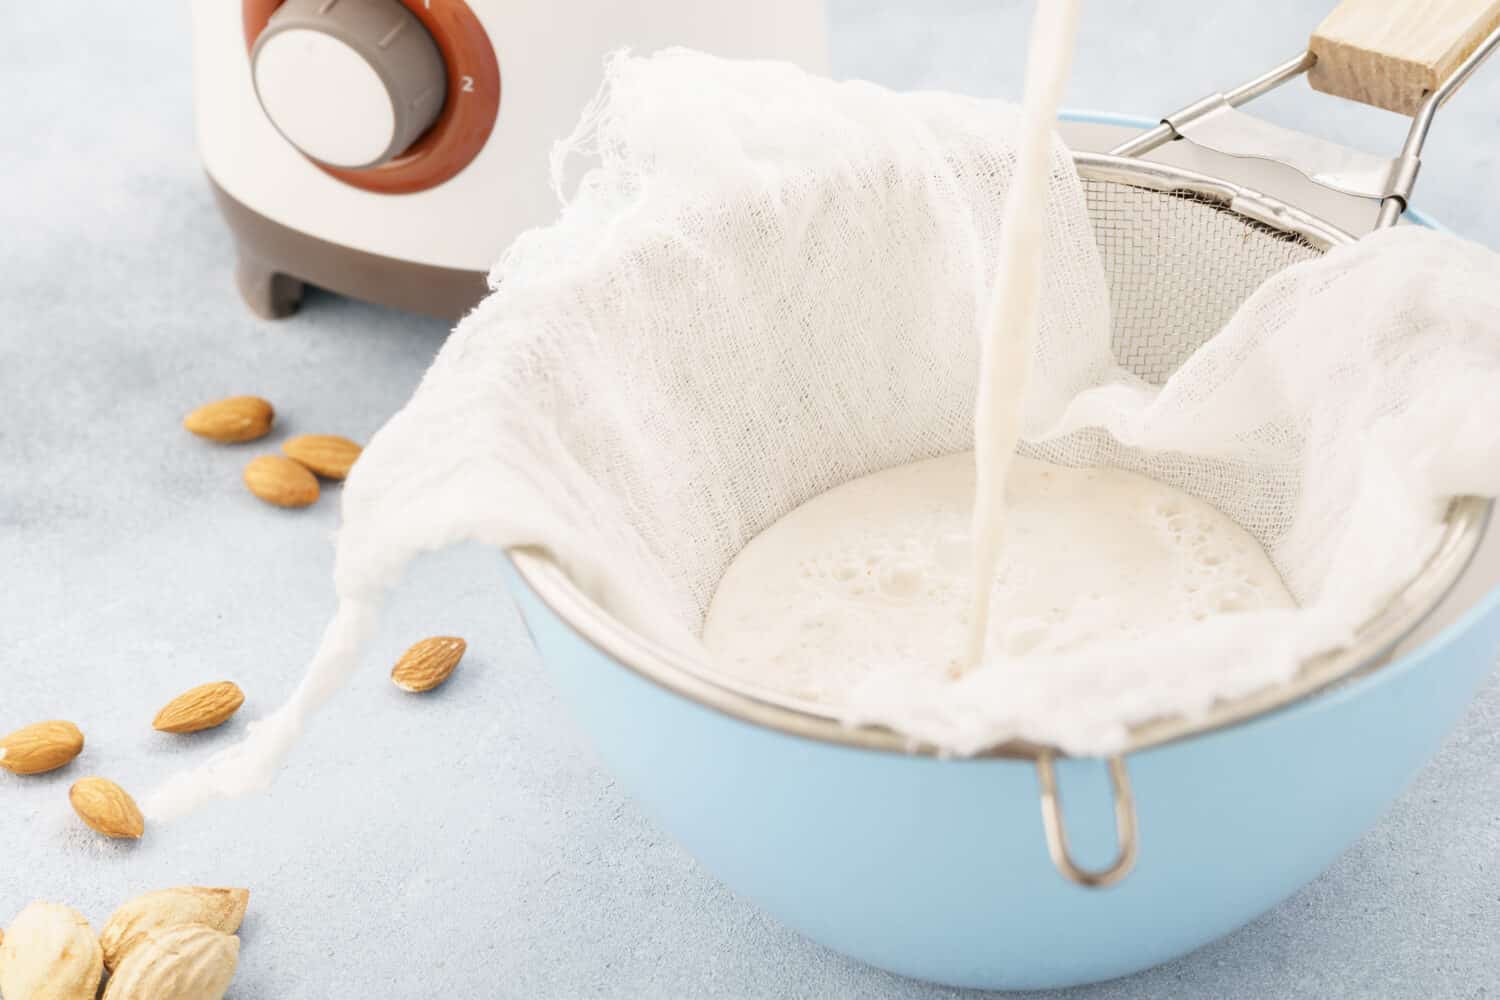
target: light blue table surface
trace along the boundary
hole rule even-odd
[[[493,553],[461,549],[420,562],[397,592],[366,667],[315,728],[272,793],[153,831],[140,846],[109,845],[81,832],[65,803],[69,782],[100,771],[140,790],[244,731],[243,720],[195,742],[157,736],[147,722],[164,699],[204,679],[234,677],[248,690],[247,719],[272,708],[293,685],[331,609],[332,498],[303,513],[275,512],[247,495],[238,479],[247,451],[210,448],[179,431],[180,415],[200,401],[235,392],[261,392],[281,408],[277,435],[329,431],[366,439],[409,394],[446,333],[445,326],[315,292],[297,317],[277,325],[253,319],[230,282],[231,248],[194,156],[186,5],[61,2],[9,9],[0,36],[0,91],[6,107],[0,167],[0,732],[39,718],[72,717],[89,733],[85,758],[60,775],[24,780],[0,773],[0,922],[36,896],[70,902],[100,923],[118,901],[145,889],[188,882],[249,885],[254,891],[234,997],[279,1000],[432,997],[937,997],[958,995],[866,968],[798,938],[715,884],[617,789],[557,700],[507,598]],[[1080,998],[1489,997],[1500,995],[1500,686],[1492,678],[1445,749],[1378,827],[1312,886],[1239,933],[1164,968],[1071,994]],[[1090,0],[1068,104],[1152,115],[1245,77],[1295,52],[1324,6],[1284,0],[1219,4]],[[834,0],[831,13],[836,71],[904,88],[944,88],[1014,98],[1028,6],[984,0]],[[1463,235],[1500,246],[1500,65],[1484,72],[1439,119],[1420,184],[1419,204]],[[1297,85],[1263,104],[1266,116],[1376,151],[1395,147],[1405,129],[1394,115],[1341,105]],[[467,635],[472,649],[456,679],[432,697],[412,700],[392,688],[383,669],[409,641],[438,631]]]

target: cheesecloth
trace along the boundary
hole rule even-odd
[[[726,61],[674,49],[649,58],[613,57],[602,92],[553,158],[562,211],[555,224],[524,234],[492,271],[493,294],[460,324],[409,402],[372,441],[345,485],[336,577],[342,608],[295,698],[193,785],[181,779],[155,801],[168,814],[194,798],[263,783],[305,719],[349,672],[380,595],[416,553],[462,540],[543,548],[592,599],[639,633],[712,666],[696,636],[725,565],[760,530],[821,491],[874,470],[971,447],[978,348],[1014,152],[1015,108],[946,93],[894,93],[866,83],[826,81],[783,64]],[[1062,656],[987,663],[956,682],[891,665],[838,709],[850,722],[878,722],[960,754],[1019,737],[1079,754],[1116,751],[1134,722],[1185,714],[1289,678],[1306,657],[1342,646],[1432,554],[1452,497],[1500,493],[1500,270],[1495,254],[1451,236],[1406,225],[1328,251],[1187,196],[1081,179],[1058,141],[1049,181],[1040,328],[1023,420],[1024,453],[1064,464],[1110,464],[1145,473],[1210,502],[1246,528],[1268,551],[1300,608],[1215,615],[1187,626]]]

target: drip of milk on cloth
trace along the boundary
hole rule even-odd
[[[973,585],[968,640],[961,670],[973,669],[983,657],[989,619],[990,599],[1005,540],[1006,481],[1019,440],[1022,407],[1037,335],[1041,251],[1052,130],[1070,67],[1079,12],[1079,0],[1039,0],[1027,60],[1016,169],[1004,208],[999,264],[993,285],[990,321],[983,340],[975,415],[975,488],[971,531]]]

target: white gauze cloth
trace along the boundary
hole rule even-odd
[[[351,669],[380,594],[416,553],[462,540],[545,548],[587,594],[633,629],[711,667],[696,635],[723,568],[746,542],[792,508],[839,483],[890,466],[970,448],[978,352],[1018,116],[1009,105],[940,93],[896,94],[865,83],[833,83],[782,64],[724,61],[677,49],[648,58],[614,57],[601,95],[554,157],[554,175],[582,174],[555,224],[523,235],[492,273],[493,294],[459,325],[408,404],[372,441],[344,487],[336,576],[342,609],[294,700],[206,770],[173,781],[152,802],[161,815],[265,784],[305,721]],[[988,662],[956,683],[895,661],[845,706],[849,721],[878,722],[962,754],[1019,736],[1084,754],[1119,748],[1132,722],[1185,713],[1290,677],[1306,657],[1339,645],[1418,571],[1433,550],[1451,497],[1500,493],[1500,268],[1491,252],[1446,235],[1403,226],[1320,256],[1311,248],[1252,293],[1223,327],[1226,262],[1217,246],[1174,246],[1174,259],[1209,276],[1191,279],[1165,268],[1153,279],[1172,292],[1157,308],[1178,327],[1201,311],[1205,341],[1162,383],[1116,361],[1131,352],[1110,312],[1131,262],[1105,268],[1095,236],[1099,213],[1059,141],[1049,183],[1040,329],[1022,429],[1026,453],[1058,462],[1121,465],[1169,482],[1220,507],[1264,544],[1301,608],[1217,616],[1190,626],[1055,658]],[[1218,213],[1210,224],[1234,230],[1227,244],[1274,239],[1244,220]],[[1138,321],[1127,336],[1150,348],[1154,332]],[[1139,238],[1174,239],[1159,226]]]

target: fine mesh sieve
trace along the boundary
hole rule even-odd
[[[1318,257],[1333,246],[1355,242],[1353,236],[1327,222],[1241,185],[1168,165],[1079,152],[1073,156],[1085,189],[1089,215],[1108,279],[1114,323],[1111,342],[1121,364],[1148,381],[1159,383],[1220,329],[1223,322],[1265,280],[1291,264]],[[738,715],[791,732],[854,745],[904,751],[935,752],[934,747],[913,747],[907,737],[878,727],[847,728],[823,706],[726,677],[621,625],[538,550],[516,550],[516,567],[549,605],[601,647],[645,675]],[[1220,704],[1196,719],[1166,718],[1136,728],[1127,752],[1223,726],[1298,699],[1350,674],[1379,665],[1379,654],[1417,625],[1463,571],[1480,539],[1489,505],[1482,500],[1466,498],[1452,504],[1444,539],[1426,567],[1383,613],[1368,623],[1358,644],[1308,664],[1295,680],[1278,688]],[[1149,464],[1154,477],[1186,487],[1197,481],[1194,456],[1179,455],[1180,476],[1155,453],[1137,455],[1120,443],[1104,438],[1094,446],[1105,463],[1132,470]],[[1045,459],[1077,452],[1075,436],[1046,444],[1022,444],[1022,453]],[[1043,749],[1020,741],[990,749],[983,756],[1034,758]],[[1230,512],[1242,526],[1265,541],[1267,527],[1240,513]]]
[[[1314,258],[1355,238],[1325,221],[1233,183],[1165,165],[1110,156],[1074,154],[1109,285],[1113,318],[1112,345],[1120,363],[1149,382],[1159,383],[1220,329],[1223,322],[1263,281],[1292,264]],[[1222,702],[1197,718],[1161,718],[1133,728],[1128,745],[1109,760],[1120,844],[1117,860],[1101,870],[1085,870],[1069,856],[1055,774],[1056,750],[1019,740],[996,747],[979,756],[1034,760],[1038,769],[1049,852],[1062,875],[1089,888],[1112,884],[1130,871],[1137,849],[1134,807],[1124,759],[1129,753],[1232,725],[1379,668],[1392,648],[1438,605],[1470,563],[1488,521],[1489,502],[1464,497],[1451,504],[1442,541],[1423,570],[1360,633],[1355,644],[1305,663],[1296,677],[1280,686]],[[867,749],[924,754],[941,752],[880,726],[849,727],[822,706],[731,679],[625,626],[591,599],[542,550],[518,549],[511,552],[518,572],[545,605],[611,658],[664,687],[732,716],[800,736]],[[1148,461],[1113,441],[1098,445],[1106,463],[1132,469]],[[1054,445],[1024,446],[1021,452],[1042,458],[1075,450],[1066,439]],[[1174,475],[1151,455],[1152,474],[1165,481],[1194,482],[1195,474]],[[1237,519],[1254,534],[1257,526],[1242,515]],[[1181,456],[1185,468],[1195,460]]]
[[[1269,277],[1356,238],[1325,219],[1236,182],[1133,158],[1168,141],[1193,138],[1195,126],[1180,114],[1111,155],[1076,154],[1074,158],[1108,286],[1113,354],[1121,365],[1148,383],[1159,385],[1215,333]],[[1435,607],[1467,567],[1482,534],[1490,505],[1465,497],[1451,504],[1442,539],[1421,572],[1359,630],[1356,643],[1310,660],[1286,683],[1221,701],[1200,715],[1163,717],[1132,727],[1127,744],[1110,759],[1121,849],[1115,863],[1096,871],[1083,870],[1069,858],[1053,774],[1054,749],[1019,740],[993,747],[984,756],[1032,758],[1038,767],[1049,851],[1066,878],[1090,886],[1112,884],[1130,869],[1136,848],[1134,812],[1123,755],[1242,721],[1382,665],[1389,650]],[[807,737],[870,749],[931,753],[937,748],[914,745],[908,736],[877,726],[848,727],[822,706],[725,677],[621,624],[585,595],[546,555],[522,549],[515,552],[516,568],[545,604],[612,658],[665,687],[739,718]],[[1410,195],[1415,163],[1433,113],[1452,90],[1500,41],[1497,31],[1422,105],[1401,158],[1388,163],[1383,182],[1359,193],[1335,184],[1330,188],[1379,203],[1381,225],[1394,223]],[[1136,470],[1149,466],[1152,477],[1186,488],[1204,477],[1192,456],[1139,455],[1107,439],[1084,448],[1103,463]],[[1314,61],[1305,55],[1211,103],[1223,111],[1305,71]],[[1263,543],[1273,542],[1276,518],[1257,519],[1254,510],[1224,510]],[[1056,460],[1078,454],[1077,437],[1023,447],[1023,453]],[[1307,159],[1278,158],[1320,184],[1330,174],[1314,161],[1327,149],[1312,142]],[[1288,147],[1285,131],[1276,130],[1273,144],[1283,153]],[[1214,475],[1233,477],[1237,471],[1221,462]],[[1255,481],[1265,492],[1276,493],[1282,484]],[[1224,146],[1222,116],[1212,139]]]

